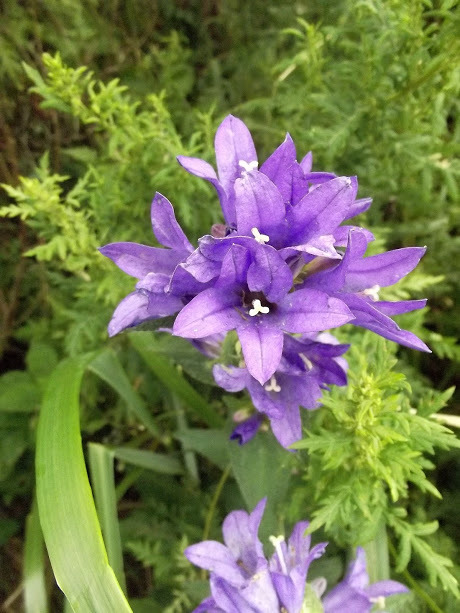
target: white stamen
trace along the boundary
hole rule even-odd
[[[264,386],[264,389],[269,392],[271,391],[276,392],[280,392],[281,388],[278,384],[274,375],[272,375],[270,379],[270,382]]]
[[[319,599],[320,599],[326,590],[327,586],[327,582],[326,578],[322,577],[318,577],[313,580],[310,585],[313,590]]]
[[[249,315],[251,316],[255,316],[259,314],[260,313],[265,314],[269,313],[269,307],[265,306],[262,306],[260,299],[256,299],[252,301],[253,308],[249,310]]]
[[[311,370],[313,367],[313,363],[303,354],[299,354],[300,357],[306,366],[308,370]]]
[[[258,168],[258,163],[256,160],[248,162],[247,162],[243,160],[239,160],[238,163],[239,166],[242,167],[245,172],[249,172]]]
[[[379,299],[379,292],[381,288],[379,285],[375,285],[370,288],[365,289],[362,293],[366,296],[370,297],[372,301],[378,301]]]
[[[378,609],[383,610],[385,607],[385,597],[383,596],[379,596],[377,597],[372,597],[369,599],[371,603],[376,604],[378,608]]]
[[[270,542],[272,543],[278,556],[279,562],[282,570],[285,575],[288,575],[288,571],[285,559],[284,558],[283,552],[280,545],[285,540],[283,535],[277,536],[279,537],[271,536],[269,538]]]
[[[261,234],[258,229],[255,227],[251,229],[251,231],[256,241],[261,244],[264,244],[270,240],[269,236],[264,234]]]

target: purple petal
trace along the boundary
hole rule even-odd
[[[208,288],[210,281],[206,282],[201,282],[189,273],[182,263],[176,267],[166,288],[166,292],[173,295],[190,297],[195,295]]]
[[[301,159],[300,165],[302,169],[305,174],[310,173],[312,167],[312,163],[313,159],[312,153],[311,151],[306,154],[302,160]]]
[[[289,566],[293,568],[295,565],[305,563],[310,552],[311,536],[309,535],[305,535],[305,532],[309,526],[309,521],[302,521],[296,523],[289,538],[288,543]]]
[[[405,276],[414,269],[425,252],[426,248],[409,247],[390,251],[381,254],[368,257],[361,260],[350,262],[346,276],[346,286],[349,291],[360,291],[371,287],[376,284],[380,286],[387,286],[392,285]]]
[[[388,316],[401,314],[424,308],[426,305],[427,299],[421,299],[419,300],[412,300],[392,302],[380,301],[374,303],[375,308],[381,312]]]
[[[343,613],[347,612],[360,613],[369,613],[371,606],[369,599],[363,594],[358,592],[352,587],[343,582],[341,582],[322,599],[324,613]]]
[[[318,185],[327,182],[337,177],[334,173],[326,172],[310,172],[305,174],[305,180],[314,185]]]
[[[170,276],[165,274],[157,273],[148,273],[145,277],[140,280],[136,285],[136,289],[143,289],[155,293],[164,293],[165,289],[168,285],[170,281]]]
[[[192,252],[193,248],[176,220],[173,207],[169,200],[157,191],[152,202],[151,209],[151,218],[153,231],[160,244],[180,252]]]
[[[248,378],[248,373],[246,368],[239,368],[232,366],[224,366],[219,364],[213,365],[213,375],[217,385],[230,392],[238,392],[242,390],[247,386]]]
[[[277,594],[281,604],[285,608],[281,610],[297,612],[301,610],[305,589],[305,582],[297,588],[292,579],[288,576],[281,573],[271,572],[271,577]]]
[[[344,219],[349,219],[368,210],[372,203],[372,198],[365,198],[356,200],[350,208],[347,215]]]
[[[212,260],[202,254],[200,250],[196,249],[180,266],[199,282],[204,283],[216,278],[219,274],[221,269],[221,261]]]
[[[222,613],[222,609],[218,608],[215,601],[211,596],[202,601],[198,607],[194,609],[192,613]]]
[[[241,323],[241,317],[234,307],[239,303],[239,297],[231,293],[225,293],[220,290],[213,288],[208,288],[199,294],[188,303],[181,311],[176,318],[173,329],[173,334],[187,338],[202,338],[216,333],[223,332],[233,329]]]
[[[263,515],[266,503],[266,498],[263,498],[256,506],[251,515],[242,510],[233,511],[225,518],[222,526],[222,530],[225,544],[232,553],[234,559],[242,562],[243,571],[251,575],[255,573],[259,562],[259,558],[263,558],[263,550],[262,545],[258,537],[258,531]]]
[[[153,294],[142,291],[135,291],[124,298],[119,304],[115,310],[108,326],[108,332],[109,336],[113,336],[125,329],[131,327],[138,325],[143,322],[150,319],[171,315],[178,311],[181,307],[182,303],[177,297],[164,294]]]
[[[240,176],[243,169],[239,164],[240,161],[249,163],[257,160],[257,155],[251,135],[245,124],[239,119],[229,114],[220,125],[216,133],[215,142],[215,147],[216,157],[219,179],[225,190],[228,194],[236,179]]]
[[[367,596],[371,598],[377,598],[381,596],[385,597],[390,596],[394,594],[408,592],[409,590],[406,586],[398,582],[391,580],[384,580],[376,583],[372,584],[365,589]]]
[[[281,358],[283,345],[283,332],[277,327],[265,323],[260,319],[265,316],[260,314],[255,322],[248,321],[243,325],[236,327],[241,344],[243,354],[248,372],[263,385],[273,375],[277,368]]]
[[[249,418],[237,425],[233,430],[230,436],[230,440],[237,440],[239,445],[243,445],[250,441],[257,433],[260,427],[262,420],[262,416],[258,414],[254,414]]]
[[[295,146],[291,137],[288,133],[285,140],[267,159],[260,168],[260,172],[266,175],[276,186],[280,192],[285,202],[291,201],[292,185],[292,168],[296,161],[296,153]]]
[[[358,546],[356,550],[356,557],[349,565],[344,580],[349,585],[356,589],[361,590],[368,586],[369,582],[369,577],[367,571],[367,564],[365,550],[361,547]]]
[[[224,188],[221,184],[212,166],[205,161],[198,158],[183,156],[177,156],[177,160],[185,170],[194,175],[204,179],[211,183],[215,188],[218,194],[225,218],[228,223],[234,222],[235,218],[234,209],[229,205],[228,198]]]
[[[248,268],[250,268],[250,254],[247,249],[234,243],[230,248],[224,258],[221,267],[220,275],[215,286],[223,291],[227,291],[234,288],[239,289],[246,284],[246,278],[248,275]]]
[[[353,201],[353,188],[351,179],[347,177],[339,177],[322,184],[310,192],[294,207],[289,211],[289,225],[292,230],[290,244],[304,244],[313,236],[328,234],[332,233],[343,220]]]
[[[375,239],[374,235],[368,230],[364,228],[357,226],[353,226],[345,225],[337,228],[334,232],[335,243],[337,246],[341,246],[345,247],[348,246],[348,240],[350,232],[359,232],[365,236],[367,243],[374,241]]]
[[[302,435],[300,412],[298,405],[289,405],[285,407],[283,415],[279,418],[270,418],[270,423],[273,433],[280,444],[286,449],[295,442],[301,439]]]
[[[123,271],[127,274],[136,278],[141,279],[151,272],[167,274],[171,274],[176,266],[181,261],[181,256],[172,250],[152,247],[130,242],[120,242],[108,244],[98,250],[105,256],[109,258]]]
[[[342,294],[341,297],[349,306],[355,317],[353,324],[371,330],[387,339],[408,347],[422,351],[431,352],[427,345],[414,334],[408,331],[403,330],[391,319],[379,311],[377,307],[378,303],[371,303],[358,295],[350,294]]]
[[[210,583],[212,595],[214,600],[218,606],[218,611],[225,613],[259,613],[257,610],[250,606],[241,594],[241,589],[233,586],[224,580],[214,575],[211,575]]]
[[[331,234],[320,236],[310,238],[306,244],[293,246],[294,249],[319,257],[325,257],[335,259],[339,259],[342,257],[337,252],[334,246],[336,242],[335,236]]]
[[[245,578],[232,552],[224,545],[216,541],[204,541],[190,546],[185,549],[184,554],[191,563],[199,567],[215,573],[236,586],[243,586],[245,582]]]
[[[250,290],[256,292],[263,292],[268,301],[273,302],[278,302],[291,289],[293,282],[293,276],[289,267],[276,250],[269,246],[261,246],[254,253],[254,260],[247,271],[247,283]]]
[[[238,233],[252,237],[252,229],[257,228],[260,233],[269,236],[270,245],[276,245],[283,235],[285,230],[285,206],[282,196],[272,181],[261,172],[253,171],[246,174],[235,182],[235,202]]]
[[[299,333],[303,333],[320,331],[335,327],[340,326],[354,319],[354,315],[343,301],[329,296],[325,293],[317,290],[305,289],[301,289],[288,294],[278,305],[278,310],[276,314],[282,329],[288,332]]]

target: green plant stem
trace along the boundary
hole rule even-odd
[[[443,612],[425,590],[422,589],[412,576],[406,568],[401,574],[405,581],[408,585],[427,605],[433,613],[443,613]],[[397,556],[396,550],[394,546],[388,538],[388,548],[393,559],[396,560]]]
[[[212,499],[207,513],[204,527],[202,540],[207,540],[208,536],[209,536],[212,520],[213,519],[216,507],[223,488],[231,472],[231,465],[229,464],[226,468],[221,477],[218,483]]]

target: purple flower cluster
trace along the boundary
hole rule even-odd
[[[210,571],[211,596],[204,600],[193,613],[298,613],[311,609],[305,604],[307,575],[310,564],[324,553],[327,543],[321,543],[311,548],[311,537],[304,534],[309,524],[305,521],[296,524],[286,544],[284,537],[270,537],[276,551],[268,561],[264,554],[262,544],[257,536],[267,499],[262,499],[250,514],[242,510],[231,512],[224,521],[222,529],[225,545],[215,541],[204,541],[186,548],[185,554],[189,561],[199,567]],[[314,600],[319,603],[325,613],[369,613],[375,603],[381,603],[385,596],[408,591],[406,587],[398,582],[387,580],[370,585],[366,569],[365,551],[358,547],[356,559],[351,563],[343,580],[323,597],[327,582],[323,579],[315,580],[309,584]]]
[[[345,369],[339,357],[347,348],[319,338],[317,333],[349,323],[369,329],[388,339],[418,350],[429,351],[426,345],[411,332],[402,330],[390,316],[422,308],[426,300],[388,302],[379,300],[378,289],[397,282],[414,268],[424,253],[424,248],[403,248],[363,258],[372,234],[365,229],[342,223],[369,208],[371,199],[356,199],[358,189],[356,177],[336,177],[333,173],[311,171],[312,157],[310,153],[297,163],[295,146],[289,135],[259,168],[252,136],[242,121],[229,115],[216,131],[215,148],[218,173],[204,160],[181,156],[177,159],[187,171],[210,182],[217,190],[226,223],[213,226],[211,234],[200,238],[195,250],[177,223],[172,206],[165,197],[157,193],[152,203],[151,216],[154,235],[165,249],[124,242],[108,244],[100,250],[126,273],[138,279],[136,289],[119,304],[109,325],[109,334],[113,335],[147,320],[177,314],[172,333],[193,341],[237,331],[243,359],[241,367],[217,366],[214,372],[217,383],[229,391],[248,389],[257,410],[267,415],[278,439],[285,447],[301,437],[299,407],[316,408],[323,387],[330,383],[345,385]]]

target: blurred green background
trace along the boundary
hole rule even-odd
[[[362,220],[378,237],[372,250],[427,244],[428,251],[416,273],[393,291],[391,298],[429,297],[429,310],[404,316],[400,323],[421,336],[433,350],[432,356],[400,350],[400,369],[408,377],[415,396],[430,387],[442,391],[458,382],[460,357],[458,304],[460,270],[459,207],[459,7],[455,0],[338,0],[334,1],[216,0],[0,0],[0,203],[0,546],[0,610],[23,611],[21,591],[25,520],[33,502],[35,429],[43,392],[53,368],[64,358],[107,347],[117,355],[131,384],[155,417],[161,435],[150,437],[111,388],[93,373],[86,377],[82,395],[82,440],[176,453],[181,444],[172,435],[183,416],[171,410],[170,391],[158,371],[152,375],[125,336],[107,342],[106,327],[115,304],[132,289],[132,281],[96,252],[98,246],[123,239],[152,245],[148,206],[156,190],[169,197],[187,234],[195,240],[221,219],[214,190],[183,171],[174,158],[177,154],[201,156],[212,163],[215,127],[230,112],[249,125],[262,161],[291,132],[301,157],[312,149],[315,169],[358,176],[361,197],[373,196],[374,204]],[[219,476],[212,462],[202,474],[200,484],[133,470],[118,474],[119,495],[129,494],[119,507],[129,592],[144,600],[154,591],[165,594],[168,611],[187,611],[188,601],[181,602],[180,580],[190,572],[176,544],[185,537],[200,539],[198,526]],[[444,553],[459,564],[459,553],[452,543],[459,535],[459,453],[439,454],[432,480],[444,491],[444,499],[428,505],[420,497],[413,504],[441,522]],[[159,354],[172,365],[187,357],[187,348],[159,344]],[[212,406],[221,402],[208,385],[211,374],[205,365],[197,388]],[[58,590],[50,588],[54,610],[60,610]],[[458,396],[454,396],[448,412],[459,415]],[[228,485],[227,500],[238,500],[234,484]],[[192,416],[191,426],[202,423]]]

